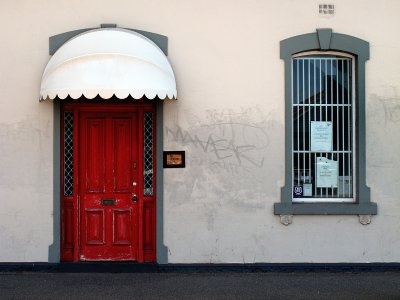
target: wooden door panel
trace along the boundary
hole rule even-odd
[[[154,223],[155,225],[154,211],[154,207],[152,203],[145,203],[143,209],[143,215],[144,219],[143,230],[144,234],[143,235],[143,245],[144,249],[152,249],[154,242],[153,244],[154,238],[153,233],[155,232]]]
[[[127,193],[131,192],[132,178],[132,163],[131,165],[132,157],[132,125],[130,119],[113,119],[114,145],[114,157],[113,161],[114,181],[114,192],[122,192]]]
[[[67,247],[71,249],[73,249],[74,245],[74,229],[72,225],[74,224],[74,215],[73,204],[71,203],[66,203],[63,212],[63,216],[64,222],[62,223],[63,227],[63,238],[65,247]]]
[[[85,212],[86,237],[86,245],[100,245],[105,244],[105,215],[103,209],[86,209]]]
[[[130,245],[132,242],[132,213],[131,209],[113,209],[113,244],[120,245]]]
[[[105,156],[105,119],[87,119],[85,124],[86,132],[85,136],[87,140],[85,141],[86,149],[86,170],[85,174],[86,178],[86,192],[104,192],[106,183],[105,164],[106,161]]]

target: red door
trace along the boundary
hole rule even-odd
[[[100,112],[96,113],[82,112],[80,116],[79,170],[79,197],[80,249],[79,256],[80,260],[138,260],[138,204],[137,200],[138,186],[138,159],[139,155],[138,138],[138,116],[136,112],[123,113],[111,112]]]

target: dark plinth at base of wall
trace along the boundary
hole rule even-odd
[[[34,262],[30,263],[0,263],[0,272],[32,272],[75,273],[79,272],[98,273],[204,273],[227,272],[249,273],[260,272],[400,272],[400,263],[265,263],[243,264],[164,264],[124,262],[90,262],[68,263],[55,263]]]

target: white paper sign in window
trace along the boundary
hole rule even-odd
[[[324,157],[317,157],[317,187],[320,188],[337,188],[338,186],[338,161],[328,159]]]
[[[311,151],[332,151],[332,122],[330,121],[311,121]]]

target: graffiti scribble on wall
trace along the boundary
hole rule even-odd
[[[264,117],[257,108],[250,108],[237,112],[230,110],[225,110],[221,112],[214,110],[207,111],[206,118],[201,121],[197,120],[189,128],[185,129],[176,124],[173,128],[167,127],[166,130],[167,141],[182,145],[188,145],[195,155],[196,159],[207,158],[207,163],[212,166],[233,173],[241,171],[248,171],[253,168],[259,168],[263,167],[265,158],[265,151],[269,142],[267,132],[267,123]]]
[[[276,198],[280,185],[276,182],[280,179],[281,161],[276,157],[281,155],[277,141],[282,140],[283,125],[275,120],[273,115],[265,116],[257,106],[238,110],[229,109],[221,110],[209,110],[202,114],[185,115],[186,125],[178,125],[179,121],[165,128],[166,148],[173,149],[186,150],[186,158],[187,168],[178,173],[174,172],[164,179],[169,181],[166,190],[169,195],[170,203],[176,205],[183,205],[187,203],[198,203],[200,210],[204,205],[204,209],[212,210],[220,205],[231,205],[242,210],[264,208],[267,198]]]

